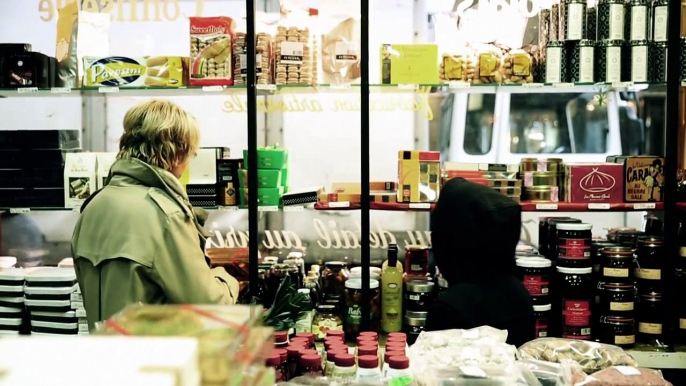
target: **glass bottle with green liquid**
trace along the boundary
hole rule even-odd
[[[388,259],[383,268],[381,275],[381,330],[387,333],[394,332],[398,332],[402,330],[402,323],[403,319],[402,314],[403,292],[403,273],[402,266],[398,262],[398,247],[394,244],[390,244],[388,250]]]

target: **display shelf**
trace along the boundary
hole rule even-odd
[[[608,211],[621,212],[634,211],[663,210],[663,203],[624,203],[602,204],[572,203],[541,203],[523,202],[521,204],[523,212],[543,212],[550,211],[573,212],[587,212],[591,211],[596,212]],[[435,203],[380,203],[370,202],[370,210],[391,211],[430,211],[435,207]],[[351,210],[360,209],[360,205],[356,203],[349,203],[336,203],[335,207],[330,205],[334,203],[317,203],[314,208],[318,210]],[[682,203],[680,209],[686,209],[686,203]]]
[[[67,211],[79,212],[80,208],[48,207],[25,207],[21,208],[15,207],[10,208],[8,207],[0,207],[0,212],[9,212],[15,214],[19,214],[32,212],[55,211]],[[258,206],[258,212],[276,212],[280,211],[287,212],[297,212],[314,209],[312,205],[295,205],[291,206],[286,206],[282,207],[276,206]],[[198,208],[210,211],[222,211],[233,212],[247,210],[247,207],[231,206],[211,206],[209,207],[198,207]]]

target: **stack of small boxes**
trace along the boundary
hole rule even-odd
[[[326,203],[341,203],[346,202],[352,204],[359,204],[361,201],[361,183],[335,182],[332,184],[330,192],[321,192],[319,195],[319,202]],[[370,195],[370,202],[396,202],[396,193],[398,184],[395,182],[386,182],[372,181],[369,183]]]
[[[288,190],[288,151],[284,149],[275,147],[260,147],[257,149],[258,201],[258,206],[280,206],[282,197]],[[248,167],[249,169],[247,149],[243,151],[245,169],[240,170],[239,177],[240,186],[239,191],[240,205],[245,208],[248,204]]]
[[[26,305],[30,313],[31,333],[41,335],[76,335],[88,331],[87,322],[84,329],[77,314],[85,315],[83,304],[76,278],[75,271],[71,268],[44,267],[33,270],[26,275],[24,293]]]
[[[229,156],[229,150],[224,148],[202,148],[198,150],[197,155],[189,164],[188,168],[180,180],[186,182],[185,187],[188,198],[192,206],[207,207],[215,206],[219,205],[219,196],[220,198],[218,171],[218,160],[222,159]]]
[[[463,178],[471,182],[481,184],[489,187],[500,192],[518,203],[520,202],[522,181],[516,176],[520,165],[496,164],[462,163],[445,162],[444,168],[443,185],[451,178]]]
[[[25,273],[23,269],[19,268],[8,268],[0,270],[0,334],[19,334],[22,329],[23,320],[24,298],[24,287]]]
[[[440,152],[432,151],[404,151],[400,150],[398,156],[398,181],[399,185],[397,193],[397,203],[414,203],[435,202],[438,200],[441,183],[440,158]]]

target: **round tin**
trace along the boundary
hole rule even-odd
[[[626,28],[625,35],[627,39],[631,41],[648,40],[650,36],[650,3],[646,0],[631,0],[626,6],[626,24],[625,22]]]
[[[539,202],[560,202],[559,196],[560,190],[558,186],[536,186],[534,187],[527,187],[523,188],[522,193],[522,200],[526,201]]]
[[[596,64],[595,65],[595,74],[596,82],[603,82],[607,83],[620,82],[622,77],[622,51],[623,41],[619,40],[605,40],[597,42],[595,53]]]
[[[587,7],[586,12],[586,39],[594,41],[597,39],[597,6]]]
[[[621,0],[601,0],[598,5],[597,27],[598,29],[597,40],[623,40],[625,29],[624,22],[625,24],[624,15],[625,17],[624,2]]]
[[[574,83],[594,83],[594,52],[595,42],[592,40],[584,39],[576,43],[570,55],[570,66],[569,71],[570,77],[570,81]]]
[[[586,30],[586,0],[567,0],[561,2],[560,9],[560,17],[561,39],[568,41],[574,41],[584,39]]]
[[[543,172],[549,171],[554,172],[563,172],[563,160],[560,158],[523,158],[520,162],[520,172],[534,171]]]
[[[652,34],[652,40],[656,42],[667,42],[668,11],[668,6],[669,0],[658,0],[653,3],[652,16],[653,27]]]
[[[550,17],[550,27],[548,39],[550,41],[555,41],[560,40],[560,4],[554,4],[551,6]]]
[[[566,55],[563,41],[552,40],[548,42],[546,49],[546,54],[545,58],[546,62],[545,67],[545,83],[563,83],[567,81],[567,74]]]
[[[650,51],[650,42],[647,40],[636,40],[630,42],[627,46],[625,52],[627,53],[626,58],[625,65],[628,75],[626,78],[632,82],[637,83],[644,83],[652,81],[651,66],[649,61],[651,56]]]
[[[652,68],[653,74],[653,81],[660,83],[665,83],[667,79],[666,73],[667,67],[667,41],[656,41],[651,43],[652,45],[650,63]]]

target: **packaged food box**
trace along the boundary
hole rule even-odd
[[[97,158],[95,153],[67,153],[66,156],[64,174],[64,183],[65,207],[70,208],[78,208],[97,190],[96,175]]]
[[[608,156],[606,161],[623,164],[624,168],[624,202],[662,202],[664,195],[664,184],[665,180],[664,171],[664,158],[653,156]]]
[[[361,193],[321,193],[318,200],[321,202],[342,202],[359,203],[361,200]]]
[[[78,323],[64,323],[48,322],[31,320],[31,331],[32,335],[78,335]]]
[[[438,83],[439,66],[438,63],[438,46],[434,44],[383,44],[380,51],[381,57],[381,74],[382,84],[434,84]]]
[[[24,301],[23,292],[18,296],[14,295],[10,296],[6,296],[0,295],[0,307],[13,308],[23,308],[24,306]]]
[[[257,169],[258,183],[258,188],[276,188],[282,186],[282,171],[278,169]],[[241,169],[239,175],[240,188],[248,188],[248,169]]]
[[[22,268],[5,268],[0,271],[0,299],[5,298],[19,298],[23,297],[24,288],[25,272]],[[7,307],[12,307],[12,305],[0,304],[0,306]]]
[[[0,318],[0,335],[10,335],[19,334],[21,328],[22,322],[22,317],[16,318]]]
[[[18,318],[21,319],[23,310],[22,308],[18,308],[2,307],[0,305],[0,319],[14,319]]]
[[[72,310],[65,312],[61,313],[45,312],[33,312],[30,317],[32,321],[47,322],[58,323],[63,324],[76,323],[80,322],[76,315],[76,311]]]
[[[284,188],[281,187],[277,188],[262,188],[258,189],[258,206],[277,206],[281,205],[281,199],[284,192]],[[239,188],[240,206],[248,206],[248,189]]]
[[[291,192],[284,193],[282,199],[282,203],[284,206],[295,205],[301,205],[306,204],[313,203],[317,202],[319,195],[324,192],[324,187],[312,187],[310,188],[299,189]]]
[[[343,193],[361,193],[361,183],[355,182],[333,182],[331,188],[332,192]],[[398,183],[393,181],[369,181],[369,188],[370,192],[395,192],[398,187]]]
[[[184,69],[186,58],[175,56],[123,57],[125,56],[111,56],[107,57],[84,57],[84,72],[83,85],[89,87],[96,87],[107,86],[124,88],[151,87],[178,87],[185,86],[185,73]]]
[[[96,187],[98,190],[103,188],[107,179],[109,175],[110,169],[113,164],[116,160],[117,153],[113,152],[109,152],[105,153],[97,153],[97,164],[96,183]]]
[[[399,151],[398,172],[399,188],[397,192],[397,202],[407,203],[430,202],[437,202],[440,188],[440,152],[430,151]]]
[[[624,170],[623,165],[608,163],[602,164],[565,164],[565,199],[568,202],[587,203],[619,203],[623,202],[624,189]]]
[[[379,193],[375,192],[370,194],[370,202],[381,203],[393,203],[397,202],[397,195],[395,192],[391,193]]]
[[[258,147],[257,152],[257,169],[283,169],[287,167],[288,163],[288,150],[282,148],[278,148],[274,146],[267,147]],[[243,150],[244,166],[247,170],[250,166],[248,164],[248,154],[247,150]]]
[[[190,53],[189,82],[191,86],[200,86],[217,85],[224,86],[233,85],[232,54],[235,24],[233,19],[228,17],[190,17]]]
[[[455,174],[461,174],[468,175],[463,172],[489,172],[512,173],[519,171],[519,165],[499,164],[475,163],[445,162],[444,168],[449,174],[452,170],[461,172]],[[454,175],[457,177],[465,177],[462,175]],[[482,173],[482,177],[488,178]]]

